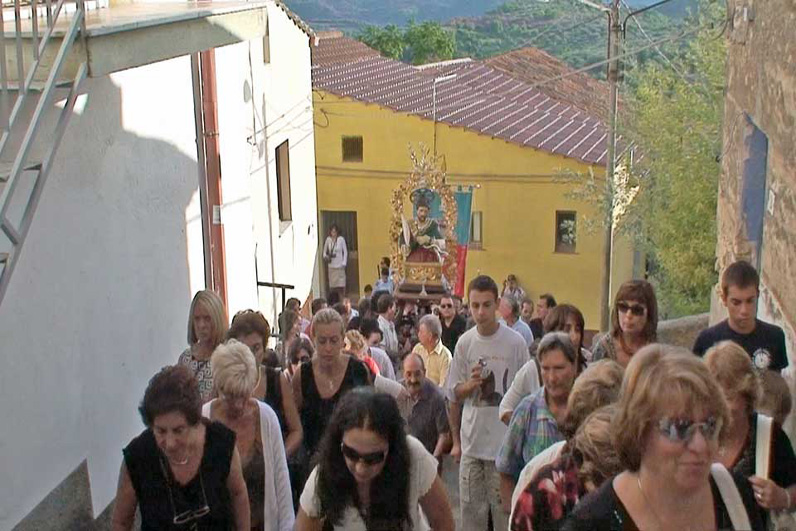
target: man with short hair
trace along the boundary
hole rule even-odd
[[[311,302],[311,312],[312,316],[316,315],[319,311],[328,307],[328,304],[326,299],[322,297],[318,297]]]
[[[521,303],[520,312],[520,316],[523,321],[530,326],[532,321],[535,308],[535,303],[531,298],[525,297]],[[535,339],[541,336],[535,332],[531,326],[531,330]]]
[[[394,283],[390,277],[390,273],[388,267],[382,267],[380,271],[380,277],[375,283],[374,287],[374,291],[385,291],[392,294],[394,290]]]
[[[519,318],[520,309],[518,300],[508,295],[504,295],[501,299],[498,308],[498,312],[507,326],[522,336],[529,348],[533,342],[534,336],[529,326]]]
[[[426,377],[426,370],[422,357],[414,353],[410,353],[404,360],[402,367],[403,378],[402,382],[409,394],[411,408],[407,420],[408,432],[419,440],[429,452],[433,454],[441,464],[443,456],[450,446],[450,430],[446,408],[446,401],[439,387]]]
[[[462,335],[458,342],[446,385],[447,393],[452,402],[449,415],[453,440],[452,456],[461,459],[459,475],[461,522],[463,531],[482,531],[486,529],[490,507],[495,530],[502,530],[508,527],[508,515],[504,512],[500,498],[500,478],[494,464],[508,427],[498,417],[498,404],[515,376],[528,359],[527,346],[521,336],[497,321],[498,286],[492,278],[482,275],[472,280],[468,286],[469,307],[476,326]]]
[[[536,318],[532,319],[529,325],[534,336],[541,338],[544,334],[543,322],[550,310],[557,305],[556,299],[549,293],[545,293],[539,297],[536,307]]]
[[[378,323],[382,333],[382,339],[380,346],[387,352],[391,359],[395,360],[399,353],[399,342],[394,322],[397,310],[395,301],[391,294],[384,293],[378,300],[377,307],[378,319]]]
[[[442,332],[441,337],[442,343],[448,348],[450,352],[454,352],[458,341],[460,337],[466,330],[466,320],[456,312],[454,299],[447,295],[442,297],[439,306],[440,319]]]
[[[426,378],[439,386],[444,386],[449,370],[452,357],[450,352],[441,340],[442,327],[439,318],[431,313],[421,318],[418,325],[418,336],[419,342],[411,352],[422,357],[424,364],[427,368]]]
[[[788,366],[788,362],[784,331],[779,327],[757,319],[757,303],[759,295],[759,275],[753,266],[745,261],[737,261],[726,268],[721,278],[721,299],[728,312],[728,318],[700,333],[692,350],[700,357],[712,346],[724,340],[730,340],[742,346],[750,356],[756,368],[780,371]]]
[[[359,330],[365,339],[369,349],[371,356],[379,367],[380,373],[384,377],[393,380],[397,380],[393,364],[388,355],[383,349],[378,346],[382,340],[382,333],[377,319],[362,319]]]

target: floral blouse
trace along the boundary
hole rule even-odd
[[[560,529],[566,518],[572,511],[579,500],[587,494],[585,486],[581,484],[578,478],[578,464],[572,456],[564,454],[554,462],[541,468],[535,476],[517,498],[512,515],[510,526],[510,531],[553,530]]]

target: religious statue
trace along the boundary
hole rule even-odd
[[[393,213],[389,230],[394,279],[396,283],[394,294],[396,298],[408,300],[438,300],[457,278],[456,248],[457,244],[454,228],[457,220],[457,205],[452,188],[447,184],[444,170],[440,158],[431,154],[426,146],[421,145],[418,151],[409,148],[414,170],[394,189],[391,202]],[[412,202],[414,215],[408,220],[404,204],[407,199]],[[439,203],[439,213],[435,216],[431,215],[432,203]]]
[[[408,222],[402,214],[401,252],[407,262],[423,263],[434,262],[443,263],[447,254],[445,250],[446,244],[437,221],[429,216],[431,203],[435,195],[434,191],[427,188],[420,188],[413,191],[410,198],[416,209],[416,218]]]

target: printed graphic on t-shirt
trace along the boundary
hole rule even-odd
[[[482,381],[480,389],[478,394],[474,401],[474,407],[498,407],[504,395],[498,392],[497,382],[503,383],[501,390],[505,391],[508,386],[508,369],[504,368],[499,380],[496,381],[496,375],[494,371],[489,368],[489,366],[484,366],[481,372]]]
[[[757,369],[767,369],[771,366],[773,358],[769,351],[764,348],[759,348],[753,353],[752,358],[754,365]]]

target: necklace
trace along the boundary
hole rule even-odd
[[[662,523],[663,525],[663,520],[657,513],[654,508],[654,507],[646,495],[642,487],[640,477],[640,472],[637,476],[637,485],[646,505],[648,506],[653,515],[660,525],[657,527],[663,528]]]

